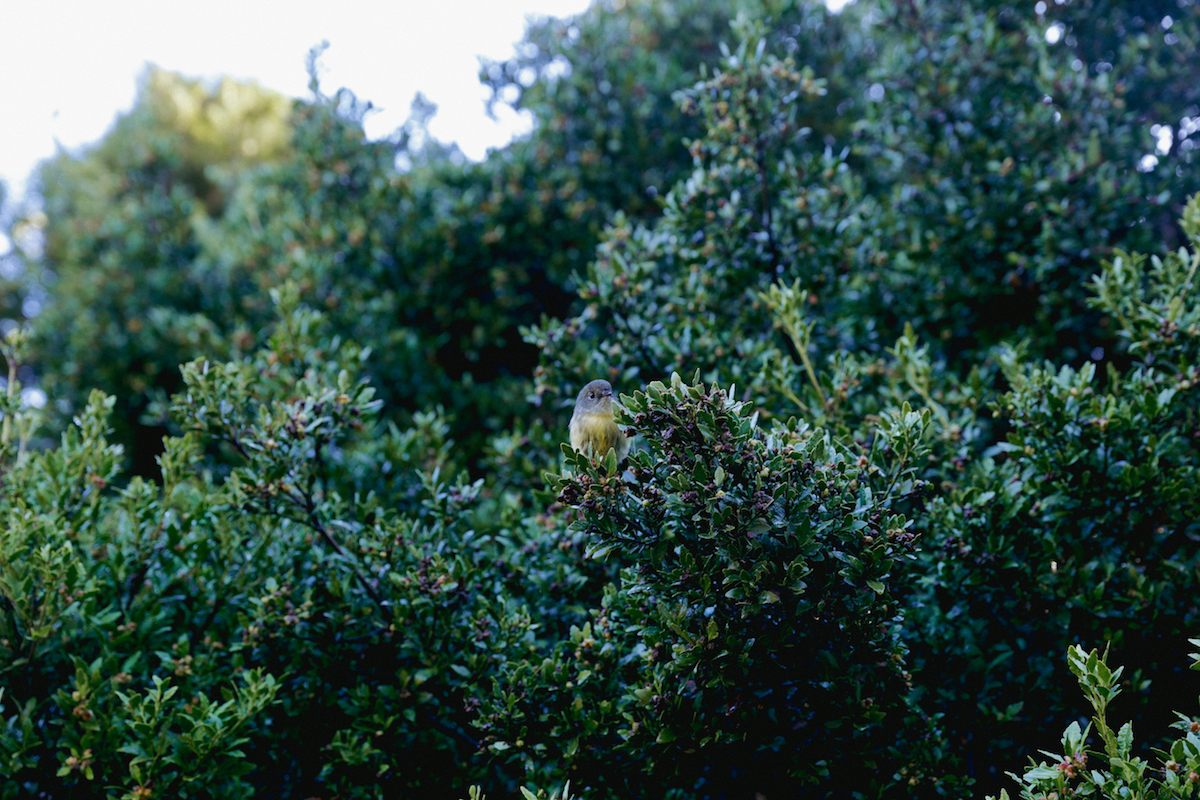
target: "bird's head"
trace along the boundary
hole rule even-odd
[[[611,414],[613,402],[613,389],[607,380],[597,379],[588,383],[580,390],[575,403],[575,412],[584,414],[591,413],[606,413]]]

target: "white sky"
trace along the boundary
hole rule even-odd
[[[134,101],[138,79],[148,62],[192,77],[249,79],[293,97],[308,96],[304,59],[310,48],[326,39],[331,45],[322,58],[322,89],[328,93],[344,86],[379,109],[365,120],[369,137],[383,137],[406,120],[414,94],[419,90],[439,106],[429,131],[442,142],[457,142],[468,157],[481,160],[489,147],[502,146],[529,124],[504,106],[497,106],[498,122],[487,117],[483,106],[488,93],[478,82],[479,56],[507,60],[523,35],[527,16],[569,16],[585,10],[589,0],[344,0],[203,0],[5,0],[0,15],[0,180],[7,185],[9,201],[19,200],[34,165],[55,153],[57,142],[70,151],[96,141]],[[847,0],[827,0],[831,8],[840,8]]]
[[[5,3],[0,20],[0,176],[15,201],[36,163],[54,154],[57,142],[71,150],[100,139],[119,113],[132,107],[138,80],[147,62],[194,77],[251,79],[290,96],[308,96],[305,57],[311,47],[326,39],[331,45],[322,58],[322,89],[329,94],[343,85],[380,109],[367,118],[368,136],[385,136],[405,122],[414,93],[421,91],[439,107],[429,129],[439,141],[457,141],[467,156],[478,159],[529,126],[511,112],[495,123],[484,114],[487,91],[478,83],[479,56],[507,59],[524,33],[526,15],[568,16],[585,10],[588,0],[343,0],[337,3],[308,0],[209,0],[185,3],[172,0],[19,0]]]

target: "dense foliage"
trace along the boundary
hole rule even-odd
[[[576,19],[534,22],[513,60],[483,67],[495,99],[532,112],[535,131],[474,165],[423,134],[426,104],[387,142],[363,138],[364,104],[346,90],[294,102],[230,80],[214,86],[150,71],[136,107],[96,147],[46,163],[38,202],[11,221],[18,252],[2,257],[1,349],[8,369],[0,415],[0,797],[740,797],[1021,796],[1194,796],[1200,747],[1186,648],[1200,630],[1200,187],[1193,134],[1200,132],[1200,7],[1191,2],[1072,0],[1031,4],[859,1],[837,15],[808,2],[601,2]],[[623,392],[620,422],[636,442],[627,460],[581,456],[564,445],[570,400],[585,381],[602,376]],[[1116,693],[1140,734],[1108,727]],[[1095,729],[1070,722],[1087,714],[1067,676],[1082,684]]]
[[[1056,762],[1052,765],[1044,761],[1029,766],[1021,776],[1012,775],[1021,785],[1020,797],[1024,800],[1036,800],[1049,796],[1145,797],[1160,800],[1195,797],[1200,790],[1200,720],[1180,713],[1170,727],[1182,734],[1157,754],[1153,762],[1134,753],[1133,725],[1127,721],[1115,732],[1109,723],[1108,712],[1113,700],[1120,694],[1124,667],[1109,668],[1107,655],[1073,646],[1068,654],[1070,667],[1094,712],[1091,722],[1081,727],[1078,721],[1071,723],[1063,733],[1061,754],[1042,751]],[[1087,745],[1094,722],[1102,749],[1089,749]],[[1192,670],[1200,669],[1200,653],[1192,653]],[[1000,800],[1008,800],[1008,790],[1001,790]],[[1200,640],[1192,639],[1192,646],[1200,646]]]

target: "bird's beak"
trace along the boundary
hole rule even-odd
[[[602,396],[605,397],[611,397],[613,393],[612,392],[611,390],[606,390],[602,391]]]

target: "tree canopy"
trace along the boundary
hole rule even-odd
[[[532,113],[534,131],[474,164],[419,132],[433,109],[418,100],[408,123],[387,140],[366,139],[364,100],[311,82],[311,97],[292,101],[256,86],[147,71],[136,105],[98,144],[40,167],[38,207],[12,221],[0,314],[8,387],[0,402],[0,797],[588,797],[932,797],[994,794],[1192,797],[1200,790],[1200,710],[1186,706],[1198,683],[1184,668],[1200,629],[1200,299],[1200,176],[1194,160],[1200,124],[1200,7],[1195,2],[859,0],[838,14],[807,0],[598,2],[576,18],[532,22],[514,58],[481,68],[494,100]],[[563,444],[575,392],[600,377],[622,394],[619,421],[635,442],[627,460],[576,453]],[[21,385],[45,391],[45,409],[22,403]],[[1074,723],[1092,707],[1096,737]]]

